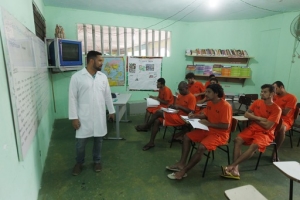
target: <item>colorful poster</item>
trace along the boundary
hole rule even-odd
[[[132,90],[157,90],[157,84],[156,86],[157,79],[161,77],[161,72],[162,58],[142,58],[128,57],[128,81],[129,89]]]
[[[124,58],[122,57],[104,57],[104,60],[102,68],[102,72],[107,75],[110,87],[111,86],[124,86],[125,82],[125,65]]]

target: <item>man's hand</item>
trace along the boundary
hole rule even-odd
[[[204,125],[209,126],[210,122],[209,121],[205,119],[201,119],[200,121],[199,119],[199,123],[203,124]]]
[[[79,119],[74,119],[73,121],[72,119],[72,124],[74,128],[74,129],[78,130],[79,129],[81,125]]]
[[[115,119],[115,114],[109,114],[109,120],[110,120],[114,121]]]
[[[169,108],[176,109],[177,111],[178,107],[177,105],[176,105],[169,105]]]

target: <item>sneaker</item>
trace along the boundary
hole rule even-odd
[[[80,174],[82,170],[82,164],[77,163],[74,167],[72,173],[75,177],[76,176]]]
[[[100,172],[102,169],[101,163],[94,163],[94,171],[96,172]]]

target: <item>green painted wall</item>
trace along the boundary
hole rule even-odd
[[[243,20],[190,23],[178,22],[167,28],[172,32],[171,51],[171,57],[163,59],[163,70],[162,75],[166,80],[168,86],[174,91],[177,87],[178,82],[184,79],[185,71],[185,66],[192,63],[192,59],[184,57],[185,49],[207,48],[236,49],[243,49],[247,50],[250,56],[255,57],[250,62],[250,66],[252,70],[252,79],[246,80],[244,87],[239,83],[221,82],[226,92],[241,93],[259,93],[261,85],[265,83],[272,83],[277,80],[281,80],[286,85],[286,89],[300,97],[297,87],[300,81],[297,77],[300,71],[299,58],[293,65],[291,62],[294,43],[294,39],[290,33],[289,28],[290,23],[299,13],[293,13],[281,14],[269,17],[259,19]],[[53,7],[45,7],[45,11],[47,20],[47,37],[53,37],[56,24],[63,25],[67,39],[77,39],[76,24],[83,23],[118,26],[141,28],[157,23],[159,19],[140,17],[89,11],[69,9]],[[68,115],[68,85],[72,73],[54,74],[54,87],[55,101],[57,109],[56,114],[56,118],[66,118]],[[148,92],[132,92],[131,101],[141,100]],[[126,87],[112,87],[112,91],[117,92],[126,92]],[[151,28],[158,29],[172,23],[172,21],[168,21]]]
[[[37,134],[36,134],[25,158],[24,161],[19,161],[18,157],[11,112],[9,98],[3,54],[3,49],[0,47],[0,89],[1,93],[0,104],[0,125],[1,129],[0,152],[0,199],[37,199],[39,189],[41,185],[41,178],[52,132],[52,128],[54,120],[53,107],[53,102],[51,101],[48,109],[44,115],[38,128]],[[0,6],[7,10],[9,12],[30,30],[34,32],[34,26],[32,6],[32,0],[13,0],[9,1],[0,1]],[[44,6],[41,0],[34,0],[42,13],[44,12]],[[0,39],[0,45],[2,45]]]

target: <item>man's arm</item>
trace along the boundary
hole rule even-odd
[[[282,110],[282,115],[286,116],[292,109],[287,107],[283,109]]]
[[[168,101],[161,99],[158,97],[152,96],[150,95],[149,97],[158,101],[162,104],[167,105],[168,103]]]
[[[168,107],[178,110],[179,109],[183,111],[188,114],[189,113],[190,113],[194,110],[191,110],[188,108],[178,105],[171,105]]]
[[[270,121],[267,119],[262,117],[256,116],[254,115],[253,111],[250,110],[246,111],[246,112],[244,116],[250,120],[253,120],[254,121],[259,125],[265,129],[268,130],[273,127],[274,123],[275,122]]]
[[[230,127],[230,123],[212,123],[205,119],[203,119],[199,121],[200,123],[205,125],[209,127],[220,129],[228,129]]]
[[[69,91],[69,119],[72,120],[72,125],[77,131],[80,127],[80,122],[78,118],[77,108],[78,102],[77,97],[78,99],[77,86],[77,82],[75,77],[72,77],[70,82]]]

